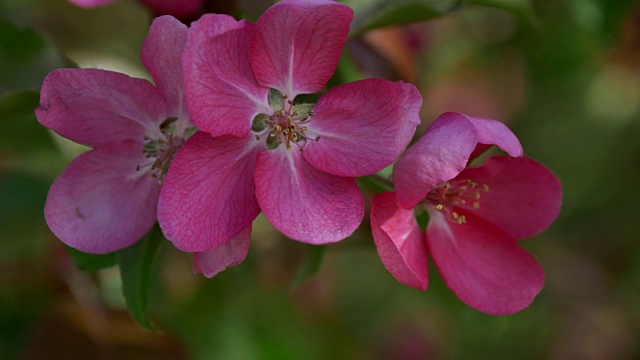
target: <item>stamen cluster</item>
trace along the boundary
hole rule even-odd
[[[441,211],[450,216],[450,219],[459,224],[466,224],[466,217],[450,209],[455,206],[470,209],[479,209],[481,194],[489,192],[490,188],[487,184],[479,184],[469,179],[455,179],[455,180],[438,185],[431,190],[424,200],[437,210]],[[471,208],[469,205],[471,202]]]
[[[184,142],[184,138],[180,136],[175,136],[170,127],[177,119],[175,118],[168,118],[161,126],[160,132],[162,136],[156,137],[144,136],[145,144],[142,151],[150,162],[145,164],[136,166],[136,171],[147,170],[153,178],[157,178],[158,185],[161,185],[173,158]]]
[[[307,110],[308,105],[295,106],[292,101],[288,99],[286,95],[281,95],[281,108],[277,110],[269,117],[264,116],[258,118],[262,123],[255,124],[259,133],[255,135],[256,140],[260,140],[267,134],[266,144],[269,149],[276,149],[280,144],[284,144],[289,151],[293,145],[297,146],[302,152],[308,141],[319,141],[321,137],[309,135],[307,125],[315,114],[312,110]]]

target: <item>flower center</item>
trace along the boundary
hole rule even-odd
[[[482,194],[490,191],[489,185],[483,184],[479,184],[469,179],[464,180],[460,179],[455,179],[452,181],[440,184],[433,188],[427,195],[425,199],[425,203],[439,211],[444,212],[453,221],[459,224],[467,223],[464,215],[459,215],[457,212],[453,211],[453,207],[457,207],[472,210],[476,210],[480,208]]]
[[[142,150],[149,162],[136,166],[136,171],[145,171],[149,172],[151,177],[157,179],[158,185],[162,185],[163,179],[168,170],[174,156],[185,141],[184,136],[176,136],[174,133],[176,128],[174,123],[179,119],[176,118],[167,118],[160,126],[160,136],[145,136],[144,139],[146,142]]]
[[[310,134],[308,126],[314,116],[313,105],[307,104],[296,105],[284,95],[270,95],[270,104],[274,109],[274,113],[270,116],[263,114],[258,115],[254,120],[252,128],[258,141],[265,139],[266,147],[271,150],[276,149],[280,144],[284,144],[288,151],[295,145],[301,152],[309,141],[319,141],[321,137]]]

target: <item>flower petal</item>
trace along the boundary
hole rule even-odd
[[[378,172],[393,162],[401,153],[409,143],[420,121],[419,112],[422,102],[420,94],[414,85],[400,82],[394,82],[378,79],[368,79],[338,86],[331,89],[320,98],[314,110],[315,114],[308,126],[309,133],[320,138],[319,142],[311,142],[305,147],[303,155],[307,161],[320,170],[339,176],[359,177]]]
[[[130,139],[142,142],[144,137],[164,120],[167,113],[166,104],[153,86],[146,80],[134,78],[116,72],[94,69],[58,69],[50,73],[45,79],[41,89],[40,104],[35,112],[39,122],[66,138],[93,147]]]
[[[440,211],[430,210],[430,222],[427,228],[427,242],[429,251],[446,284],[463,302],[475,309],[489,314],[502,315],[515,313],[529,306],[544,284],[544,274],[536,260],[516,243],[513,238],[494,226],[471,213],[462,211],[459,215],[464,215],[467,221],[463,224],[458,224],[448,219]]]
[[[362,220],[364,213],[363,200],[354,178],[337,177],[318,170],[306,162],[297,150],[289,151],[281,147],[272,151],[263,151],[259,156],[255,171],[256,193],[259,204],[268,220],[280,231],[290,238],[303,242],[317,245],[340,241],[353,233]]]
[[[467,118],[474,126],[477,132],[477,141],[479,144],[492,145],[496,145],[513,157],[519,157],[523,155],[523,149],[518,139],[506,125],[498,121],[490,119],[475,118],[461,114],[458,114]]]
[[[415,219],[413,210],[407,210],[398,206],[394,193],[388,192],[374,196],[371,207],[371,224],[374,241],[381,259],[388,271],[401,283],[419,290],[426,290],[428,283],[428,269],[426,243],[421,231]]]
[[[467,118],[459,114],[450,112],[440,115],[429,127],[421,137],[394,166],[394,182],[398,204],[407,209],[411,209],[424,199],[428,192],[435,186],[456,177],[465,167],[470,156],[477,143],[477,132],[475,128]]]
[[[120,144],[107,145],[87,152],[77,157],[55,181],[50,188],[45,207],[45,217],[48,225],[54,234],[64,243],[76,249],[90,253],[107,253],[127,247],[139,240],[155,224],[159,187],[156,180],[142,171],[136,173],[136,165],[149,162],[141,151],[141,145],[131,141],[127,141]]]
[[[185,88],[188,107],[194,122],[200,129],[214,136],[229,135],[244,137],[250,132],[253,118],[261,112],[271,115],[272,111],[267,101],[269,89],[257,84],[249,63],[248,53],[249,41],[255,25],[245,21],[237,22],[228,16],[218,15],[205,15],[198,21],[192,24],[183,59],[186,84]]]
[[[237,236],[229,241],[213,249],[203,252],[194,253],[194,259],[193,270],[194,274],[202,273],[206,277],[211,278],[229,267],[239,265],[246,257],[250,248],[251,232],[251,224]]]
[[[211,138],[207,133],[197,132],[184,145],[174,158],[161,191],[158,209],[158,220],[165,236],[180,250],[191,252],[201,252],[220,246],[235,237],[250,225],[260,211],[255,195],[253,176],[258,150],[250,140],[256,141],[252,138],[241,139],[230,136]]]
[[[183,24],[171,16],[163,16],[155,18],[142,45],[141,56],[142,62],[151,75],[160,94],[168,105],[170,115],[184,119],[189,118],[184,99],[184,86],[181,57],[188,33],[188,28]]]
[[[251,66],[258,82],[265,87],[274,88],[293,99],[299,94],[319,92],[333,74],[336,67],[349,31],[349,25],[353,17],[353,12],[348,6],[326,0],[284,0],[269,8],[258,20],[251,44]]]
[[[115,2],[117,0],[68,0],[72,3],[77,6],[85,8],[91,8],[95,7],[102,6]]]
[[[526,238],[542,232],[548,228],[558,215],[561,207],[562,193],[561,184],[552,172],[532,159],[526,158],[513,158],[506,156],[490,157],[482,166],[466,169],[457,178],[462,179],[469,179],[479,184],[487,185],[489,191],[480,191],[479,208],[471,210],[476,215],[492,223],[516,239]]]

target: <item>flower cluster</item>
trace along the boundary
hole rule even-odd
[[[109,253],[135,243],[158,221],[165,236],[180,250],[194,253],[194,271],[209,277],[244,260],[249,250],[252,223],[261,211],[274,227],[293,240],[318,245],[340,241],[351,235],[361,223],[366,209],[355,178],[374,174],[392,164],[408,146],[420,121],[421,96],[415,85],[378,79],[368,79],[336,86],[323,93],[315,104],[301,102],[298,95],[322,92],[336,67],[354,15],[350,7],[328,0],[284,0],[268,9],[255,24],[225,15],[206,14],[188,28],[170,15],[154,20],[140,55],[155,84],[110,71],[91,69],[57,69],[44,80],[37,120],[64,137],[93,148],[75,159],[51,186],[45,209],[46,220],[53,233],[69,246],[90,253]],[[498,314],[511,313],[526,307],[542,287],[542,269],[515,241],[545,230],[558,214],[561,195],[559,183],[550,171],[522,155],[522,148],[513,134],[502,123],[450,113],[442,115],[394,166],[395,193],[377,194],[371,206],[372,233],[383,263],[399,282],[423,290],[427,288],[427,257],[429,252],[447,283],[462,301],[481,311]],[[510,155],[491,158],[482,166],[464,169],[467,164],[494,143]],[[423,208],[431,217],[425,238],[414,217],[414,208]]]

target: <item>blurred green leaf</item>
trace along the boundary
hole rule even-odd
[[[291,283],[291,289],[295,289],[300,285],[314,276],[319,270],[322,264],[326,250],[326,246],[316,246],[311,245],[307,246],[307,250],[308,249],[306,258],[299,268]]]
[[[158,225],[155,225],[145,237],[133,245],[127,248],[117,252],[117,259],[120,269],[122,282],[123,292],[129,312],[138,325],[145,329],[153,331],[154,329],[147,312],[149,284],[151,275],[151,267],[158,247],[163,236]]]
[[[10,89],[25,88],[39,88],[44,77],[52,70],[63,65],[62,57],[55,47],[54,47],[39,34],[31,29],[20,28],[5,20],[0,18],[0,69],[0,94]]]
[[[34,90],[25,89],[4,93],[0,98],[0,121],[8,120],[27,116],[33,114],[35,109],[39,103],[39,92]]]
[[[80,251],[67,246],[66,245],[66,250],[76,267],[87,272],[93,272],[110,267],[115,266],[117,262],[117,257],[115,252],[104,254],[91,254]]]
[[[332,88],[339,85],[364,79],[362,73],[356,64],[352,56],[346,47],[345,47],[337,65],[336,70],[333,75],[329,80],[327,84],[327,88]]]
[[[523,19],[528,21],[532,21],[535,16],[534,12],[533,7],[530,0],[465,0],[466,3],[471,4],[479,5],[501,9],[509,11],[513,13]]]
[[[410,23],[432,19],[445,15],[455,10],[459,7],[460,1],[456,0],[396,0],[392,1],[386,0],[345,0],[342,2],[354,8],[354,19],[352,23],[352,35],[359,35],[369,30],[392,26],[405,25]]]

